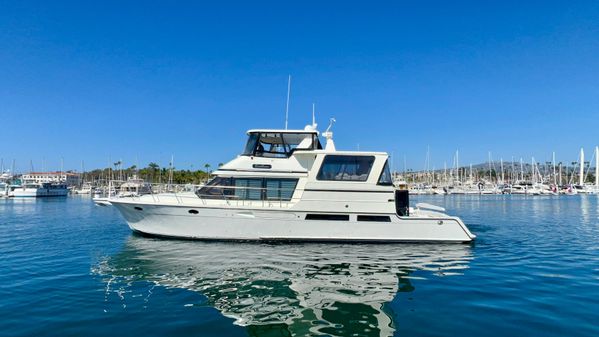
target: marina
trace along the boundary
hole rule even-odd
[[[599,2],[419,2],[401,1],[203,2],[74,2],[33,0],[0,4],[0,249],[0,337],[156,336],[347,337],[359,336],[502,337],[598,337],[599,323],[599,84]]]
[[[416,196],[414,202],[435,203],[459,215],[477,236],[475,244],[327,244],[321,243],[279,244],[167,240],[131,234],[116,207],[96,207],[89,195],[73,195],[66,198],[18,199],[0,199],[0,265],[5,272],[0,274],[1,315],[0,328],[14,335],[72,335],[103,336],[117,330],[123,333],[155,335],[187,335],[199,331],[206,336],[280,336],[314,334],[380,336],[401,335],[526,336],[542,331],[545,336],[572,335],[572,327],[576,325],[576,336],[596,336],[599,332],[595,318],[599,309],[596,262],[599,209],[599,198],[593,195],[559,196],[492,195]],[[469,317],[466,325],[459,321],[463,317]]]

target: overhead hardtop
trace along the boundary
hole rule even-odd
[[[317,130],[307,129],[298,130],[300,129],[293,130],[289,129],[251,129],[247,131],[248,136],[252,133],[273,133],[300,134],[314,134],[318,135],[319,133]]]

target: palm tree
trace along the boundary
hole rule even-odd
[[[209,178],[211,173],[210,169],[211,165],[207,163],[204,166],[206,170],[207,176],[207,181]]]
[[[153,162],[150,162],[148,165],[149,169],[150,168],[152,175],[152,179],[151,177],[152,182],[154,181],[154,177],[156,172],[159,168],[159,165]]]

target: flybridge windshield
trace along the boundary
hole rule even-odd
[[[290,156],[294,151],[305,150],[323,149],[317,135],[313,133],[292,133],[270,132],[252,132],[249,136],[243,155],[251,156],[277,158],[285,158]]]

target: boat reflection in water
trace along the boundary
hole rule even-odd
[[[207,297],[207,304],[216,308],[224,315],[233,319],[236,325],[245,326],[250,335],[261,335],[267,332],[276,335],[295,335],[320,334],[343,336],[355,334],[377,336],[391,336],[395,331],[392,313],[387,303],[393,300],[398,292],[410,292],[415,290],[410,281],[412,273],[421,270],[428,271],[433,277],[459,275],[467,268],[472,256],[471,247],[467,245],[430,245],[404,244],[400,245],[354,244],[272,244],[176,241],[149,238],[132,235],[121,252],[100,262],[93,270],[106,282],[106,293],[118,293],[123,302],[135,282],[150,282],[162,287],[187,289],[198,292]]]

